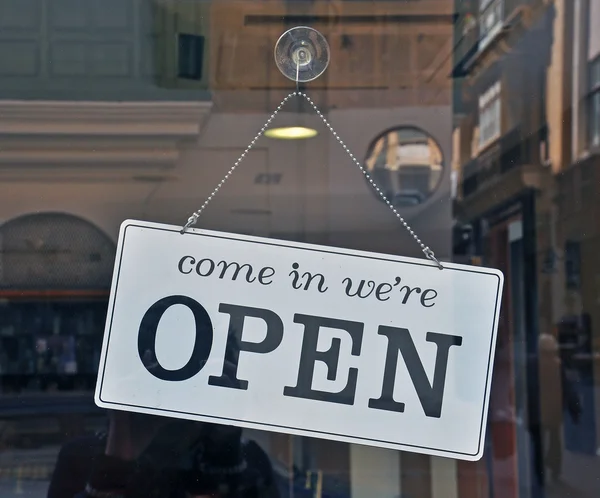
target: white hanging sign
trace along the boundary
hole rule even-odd
[[[482,457],[503,278],[498,270],[445,263],[442,271],[431,261],[194,229],[181,234],[180,227],[128,220],[121,228],[95,399],[100,407],[288,433],[474,461]]]

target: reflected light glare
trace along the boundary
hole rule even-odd
[[[270,129],[265,132],[265,136],[270,138],[294,140],[295,139],[302,139],[313,138],[318,134],[316,130],[311,128],[295,126],[296,127],[283,127]]]

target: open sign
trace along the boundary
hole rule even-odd
[[[495,270],[448,264],[441,271],[429,261],[198,230],[181,235],[178,227],[129,220],[121,229],[96,393],[96,403],[102,407],[290,433],[471,460],[482,456],[503,275]]]

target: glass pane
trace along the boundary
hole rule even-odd
[[[167,0],[0,0],[0,498],[164,497],[429,498],[597,498],[600,494],[600,228],[600,2],[527,0],[313,1]],[[379,441],[349,442],[348,421],[378,431],[367,406],[303,399],[294,414],[306,427],[268,426],[266,422],[234,428],[227,420],[199,421],[215,398],[198,396],[201,375],[186,380],[195,412],[176,416],[167,400],[175,385],[167,380],[155,399],[170,416],[151,416],[145,406],[132,413],[98,408],[95,397],[105,331],[112,317],[109,302],[119,260],[118,233],[123,220],[136,219],[182,227],[198,208],[197,228],[287,243],[422,259],[428,247],[443,264],[461,264],[461,272],[486,267],[502,270],[504,280],[488,407],[483,401],[483,458],[469,462],[438,448],[403,445],[401,451]],[[410,332],[422,375],[416,384],[407,359],[399,351],[391,391],[390,435],[409,442],[426,420],[458,445],[467,444],[459,429],[468,417],[449,417],[443,407],[472,400],[476,393],[455,381],[460,371],[474,378],[476,358],[449,355],[439,418],[427,415],[422,393],[434,391],[438,355],[426,337],[447,327],[438,320]],[[261,360],[258,382],[299,382],[304,329],[288,313],[283,334],[300,342],[276,353],[289,355],[275,370],[261,357],[266,335],[257,316],[239,317],[236,347],[226,347],[231,330],[215,325],[210,362],[221,361],[219,377],[240,420],[253,420],[251,362]],[[314,346],[314,370],[307,389],[339,397],[359,361],[348,333],[325,326]],[[149,351],[121,363],[124,368],[176,370],[193,349],[192,314],[181,319],[166,315]],[[355,301],[331,308],[316,300],[324,318],[340,319],[362,310],[356,301],[370,299],[360,323],[393,314],[391,326],[399,330],[410,308],[384,299],[389,285],[366,272]],[[356,382],[371,398],[384,390],[372,375],[387,366],[386,347],[365,330],[360,353],[381,350],[380,360],[358,370]],[[241,284],[249,267],[229,265],[225,254],[214,281],[200,280],[207,266],[189,266],[203,292],[216,293],[221,270]],[[320,32],[328,44],[292,39],[276,62],[275,47],[282,34],[300,25]],[[171,295],[175,286],[156,263],[136,270],[158,282],[153,291]],[[295,268],[299,294],[320,293],[318,272]],[[307,432],[318,412],[324,402],[336,431]],[[250,287],[239,295],[245,306],[270,306]],[[282,411],[283,393],[275,390],[265,409],[273,417]],[[424,298],[426,290],[391,274],[413,298]],[[134,350],[140,349],[138,324],[121,334]],[[148,294],[140,276],[131,297],[145,306]],[[456,309],[455,314],[475,324],[478,308]],[[296,64],[297,73],[280,71],[281,60]],[[305,302],[298,296],[293,313],[306,315]],[[183,255],[168,253],[164,256],[176,266]],[[454,289],[447,301],[461,300]]]

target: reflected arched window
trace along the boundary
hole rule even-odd
[[[110,289],[116,246],[109,237],[91,223],[71,215],[59,213],[40,213],[21,216],[0,226],[0,289],[20,290],[31,289],[41,290],[60,289],[76,290],[81,289]]]
[[[94,386],[101,347],[116,248],[112,240],[94,225],[75,216],[58,213],[41,213],[22,216],[0,226],[0,391],[5,395],[26,392],[91,391]]]
[[[441,149],[433,138],[418,128],[412,127],[398,127],[385,132],[375,139],[369,148],[365,164],[367,170],[384,193],[387,199],[397,207],[418,205],[426,201],[437,189],[441,180],[444,166]]]

